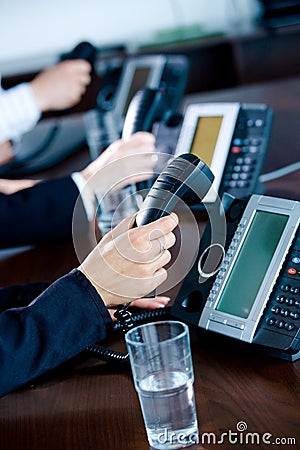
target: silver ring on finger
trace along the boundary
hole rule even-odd
[[[164,243],[159,240],[161,248],[160,253],[163,254],[167,249],[167,248],[165,244],[166,243]]]

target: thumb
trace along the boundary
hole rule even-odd
[[[105,234],[105,239],[107,235],[109,239],[115,239],[122,234],[126,232],[133,227],[135,221],[136,215],[135,213],[133,216],[126,217],[106,235]]]

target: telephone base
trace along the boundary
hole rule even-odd
[[[300,350],[296,353],[293,354],[278,350],[274,349],[270,349],[263,347],[265,348],[253,348],[253,350],[263,353],[267,355],[281,359],[292,362],[294,362],[300,359]]]
[[[248,350],[255,353],[259,353],[259,354],[268,356],[287,361],[294,362],[300,359],[300,350],[299,350],[294,353],[290,353],[286,351],[281,350],[266,346],[253,343],[248,343],[240,341],[239,342],[235,342],[237,346],[238,346],[243,349]]]

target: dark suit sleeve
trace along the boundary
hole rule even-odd
[[[13,390],[14,390],[49,370],[54,368],[83,351],[88,346],[104,338],[112,323],[111,318],[103,302],[92,285],[82,273],[76,269],[58,280],[41,293],[36,299],[26,306],[11,308],[0,312],[0,397]],[[1,294],[0,302],[5,301],[5,289]]]
[[[77,200],[82,204],[79,195],[78,188],[70,177],[55,179],[41,182],[30,188],[8,195],[0,193],[0,248],[37,244],[64,238],[71,236],[72,230],[72,219],[74,207]]]
[[[32,301],[45,290],[49,286],[49,282],[38,282],[34,283],[31,283],[15,285],[4,287],[0,287],[0,312],[7,310],[5,309],[20,307],[28,305]]]

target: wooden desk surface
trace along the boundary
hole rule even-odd
[[[107,449],[142,450],[148,447],[138,400],[129,371],[117,371],[103,363],[81,357],[48,374],[31,385],[0,399],[0,450],[88,450]],[[268,442],[278,448],[300,448],[300,361],[293,363],[230,347],[224,343],[221,336],[210,340],[201,338],[195,330],[191,330],[193,359],[195,375],[195,391],[200,433],[213,433],[217,441],[224,435],[222,444],[208,445],[208,437],[203,436],[203,448],[237,449],[269,448]],[[300,78],[194,96],[190,100],[217,101],[265,102],[274,109],[275,114],[270,149],[265,164],[264,173],[299,160],[300,124]],[[52,246],[26,250],[16,255],[2,255],[0,259],[0,285],[45,279],[54,280],[77,264],[71,241]],[[299,200],[300,173],[288,176],[266,184],[266,193]],[[241,437],[246,433],[231,434],[236,432],[240,422],[245,422],[248,433],[257,433],[260,445],[241,443]],[[122,337],[116,336],[104,345],[125,351]],[[67,162],[60,168],[56,168],[55,174],[66,171]],[[58,253],[60,264],[56,264]],[[191,448],[202,448],[199,444]],[[239,443],[233,443],[237,436]]]

